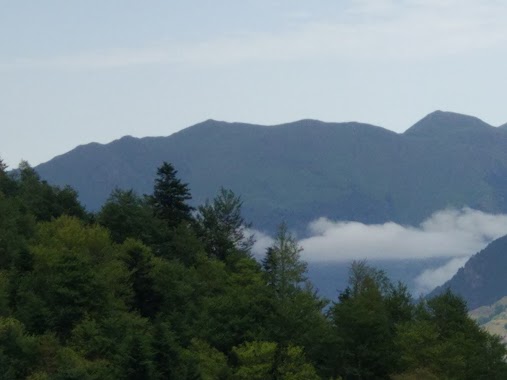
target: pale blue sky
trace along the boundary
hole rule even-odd
[[[495,0],[405,0],[279,1],[246,0],[182,1],[75,0],[48,1],[0,0],[0,155],[13,168],[22,158],[35,165],[82,144],[95,141],[104,143],[128,134],[135,136],[167,135],[208,118],[266,124],[274,124],[309,118],[331,121],[363,121],[402,132],[427,113],[440,109],[472,114],[496,126],[507,122],[507,108],[504,101],[507,84],[507,2]]]

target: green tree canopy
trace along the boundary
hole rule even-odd
[[[251,248],[253,244],[253,237],[246,234],[246,229],[251,226],[246,223],[241,214],[241,209],[242,203],[241,199],[230,190],[222,188],[212,202],[207,201],[204,205],[198,207],[197,224],[199,235],[203,241],[208,254],[224,261],[232,251],[237,250],[249,254]]]

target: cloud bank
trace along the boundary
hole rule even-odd
[[[383,224],[368,225],[357,222],[334,222],[322,217],[309,224],[310,237],[299,241],[304,249],[303,258],[308,261],[347,261],[355,259],[423,259],[437,257],[462,257],[469,256],[481,249],[492,240],[507,234],[507,215],[494,215],[467,208],[460,210],[445,210],[436,212],[417,227],[405,226],[391,222]]]
[[[443,283],[453,276],[459,268],[465,264],[469,257],[482,249],[493,240],[507,234],[507,215],[499,214],[495,215],[468,208],[459,210],[451,209],[436,212],[418,226],[404,226],[393,222],[369,225],[357,222],[333,221],[326,218],[319,218],[308,225],[309,237],[298,241],[303,248],[302,259],[308,262],[349,262],[353,260],[390,260],[403,259],[420,260],[432,258],[450,258],[445,265],[435,268],[426,269],[414,280],[417,293],[424,293]],[[263,257],[266,248],[273,242],[272,238],[256,231],[255,235],[258,240],[253,249],[255,256]]]
[[[424,294],[429,292],[437,286],[444,284],[448,280],[457,272],[459,268],[463,267],[467,261],[469,257],[463,257],[459,258],[454,258],[450,260],[446,264],[439,267],[425,270],[418,276],[414,279],[415,285],[415,294]]]

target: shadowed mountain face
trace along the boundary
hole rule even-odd
[[[486,248],[475,255],[448,281],[443,285],[435,289],[428,297],[437,295],[449,288],[455,293],[460,295],[465,299],[470,310],[495,303],[507,294],[507,235],[490,243]]]
[[[165,160],[173,163],[184,181],[189,183],[196,205],[215,195],[221,185],[242,196],[245,216],[258,229],[271,231],[283,219],[302,233],[307,223],[318,217],[376,223],[390,220],[406,224],[416,224],[435,211],[443,208],[467,206],[489,212],[507,212],[507,129],[492,127],[476,118],[452,113],[437,111],[427,116],[401,135],[382,128],[360,123],[326,123],[309,119],[273,127],[208,120],[167,137],[123,138],[104,145],[94,143],[80,146],[35,168],[50,183],[61,185],[68,184],[77,189],[84,204],[91,210],[99,209],[114,187],[133,188],[140,193],[151,193],[156,168]]]

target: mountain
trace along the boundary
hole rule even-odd
[[[430,293],[429,297],[439,294],[448,289],[462,296],[467,302],[469,309],[475,309],[481,306],[491,305],[507,295],[507,252],[507,235],[492,242],[483,250],[471,257],[463,267],[447,282]]]
[[[389,221],[415,225],[435,211],[443,208],[467,206],[489,212],[507,212],[507,129],[495,128],[473,117],[447,112],[437,111],[427,116],[403,133],[399,134],[376,126],[359,123],[329,123],[313,120],[305,120],[274,126],[265,126],[208,120],[166,137],[135,138],[128,136],[104,145],[93,143],[80,146],[35,168],[50,183],[60,185],[68,184],[78,190],[80,198],[89,209],[97,210],[115,187],[133,188],[140,193],[150,193],[157,167],[164,161],[172,162],[179,171],[179,176],[189,184],[196,205],[213,197],[221,185],[243,196],[245,217],[258,229],[272,231],[283,218],[294,228],[303,233],[308,222],[318,217],[374,223]]]
[[[425,117],[408,129],[405,133],[406,135],[419,136],[423,136],[433,138],[436,136],[440,137],[455,137],[459,135],[467,134],[468,135],[492,131],[493,127],[479,119],[475,117],[451,112],[435,111]]]
[[[470,317],[477,321],[478,324],[491,334],[497,335],[501,337],[503,342],[507,344],[507,296],[500,299],[500,300],[489,306],[482,306],[469,312]]]

